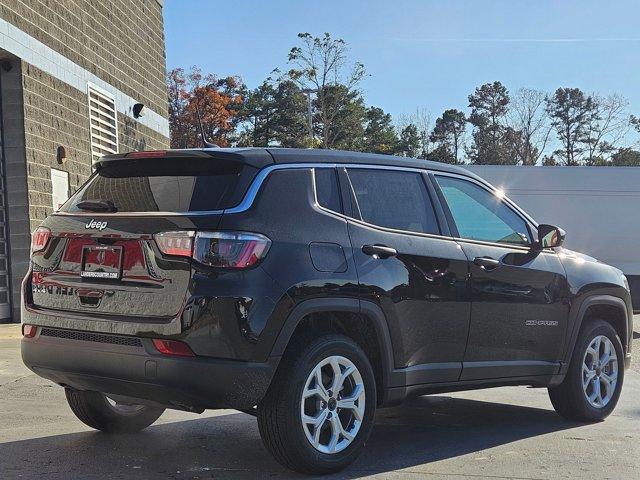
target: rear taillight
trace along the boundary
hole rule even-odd
[[[241,269],[250,268],[258,264],[266,255],[272,242],[265,236],[260,234],[243,232],[207,232],[177,231],[160,233],[153,235],[158,247],[163,254],[176,256],[191,257],[202,265],[218,268],[233,269]]]
[[[158,247],[163,254],[177,256],[191,257],[193,249],[193,239],[196,233],[192,231],[176,231],[174,232],[167,232],[155,234],[154,238]]]
[[[51,232],[48,228],[44,227],[38,227],[33,233],[31,239],[31,253],[42,251],[46,246],[48,242],[51,237]]]
[[[266,255],[270,246],[271,242],[268,238],[260,234],[240,232],[198,232],[196,236],[193,253],[193,258],[203,265],[220,268],[239,269],[250,268],[258,264]]]
[[[175,340],[163,339],[153,339],[153,344],[156,349],[161,353],[165,355],[178,356],[187,356],[192,357],[196,355],[187,344],[183,342]]]

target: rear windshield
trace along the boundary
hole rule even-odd
[[[234,191],[238,185],[243,167],[241,163],[224,160],[204,159],[163,158],[157,159],[120,160],[104,164],[89,180],[60,210],[71,213],[93,211],[86,208],[86,202],[101,204],[108,203],[113,204],[116,212],[193,212],[223,209],[233,206]],[[83,209],[77,205],[85,201]]]

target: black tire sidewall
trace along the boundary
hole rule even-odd
[[[314,473],[327,473],[339,470],[352,462],[361,452],[371,432],[376,404],[376,389],[374,375],[369,361],[364,353],[356,344],[346,337],[339,335],[328,335],[312,342],[304,351],[296,363],[288,383],[291,401],[287,415],[287,419],[289,439],[289,447],[295,449],[294,453],[303,463],[308,465],[307,470]],[[315,449],[309,442],[304,432],[300,416],[300,402],[305,383],[312,370],[324,359],[335,355],[344,357],[353,362],[362,377],[365,390],[365,412],[361,426],[356,437],[351,444],[342,451],[334,454],[325,454]]]
[[[116,409],[109,403],[105,394],[93,391],[81,391],[66,389],[67,400],[72,410],[81,421],[91,427],[107,433],[134,433],[147,427],[156,421],[164,412],[163,408],[141,405],[137,412],[123,412]]]

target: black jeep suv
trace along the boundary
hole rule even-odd
[[[462,168],[418,160],[334,151],[260,148],[256,149],[209,149],[139,152],[102,157],[89,181],[33,233],[31,269],[23,283],[23,360],[32,371],[64,387],[71,410],[87,425],[106,432],[133,432],[151,425],[167,407],[201,413],[205,409],[233,408],[256,415],[265,446],[281,464],[304,473],[326,473],[346,467],[363,449],[372,428],[375,410],[417,395],[505,385],[547,386],[554,408],[565,418],[589,421],[604,419],[615,408],[631,356],[632,310],[627,282],[621,271],[561,247],[564,231],[535,221],[490,185]]]

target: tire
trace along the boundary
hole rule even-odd
[[[163,413],[165,409],[142,405],[112,405],[104,394],[93,391],[82,391],[66,388],[65,393],[69,406],[78,419],[92,428],[108,433],[116,434],[123,433],[135,433],[153,424]]]
[[[557,413],[569,420],[573,420],[591,422],[603,420],[613,411],[618,401],[624,378],[624,354],[621,342],[614,328],[608,323],[602,320],[596,319],[587,322],[583,327],[576,342],[566,377],[560,385],[548,389],[551,401]],[[614,365],[613,359],[601,368],[593,365],[596,357],[595,353],[587,353],[587,349],[598,344],[598,361],[603,358],[607,350],[615,353],[615,368],[617,372],[615,384],[611,387]],[[587,396],[594,397],[593,403]],[[599,338],[601,343],[595,343]],[[593,376],[592,380],[587,380]]]
[[[287,468],[306,474],[325,474],[339,471],[353,462],[361,453],[372,430],[377,397],[374,374],[368,358],[358,345],[347,337],[335,334],[327,334],[318,338],[306,337],[294,339],[283,358],[265,398],[258,406],[258,422],[260,434],[265,446],[278,462]],[[345,377],[343,387],[337,392],[331,391],[335,377],[335,364],[339,367],[340,375]],[[320,418],[318,434],[313,423],[302,421],[303,413],[308,421],[314,416]],[[317,384],[318,373],[322,379],[325,394]],[[318,391],[303,401],[303,392],[307,394],[312,391]],[[340,433],[333,442],[334,432],[343,430],[347,437]],[[317,436],[317,446],[312,445]],[[352,441],[347,438],[354,434]],[[352,373],[345,375],[348,369]]]

